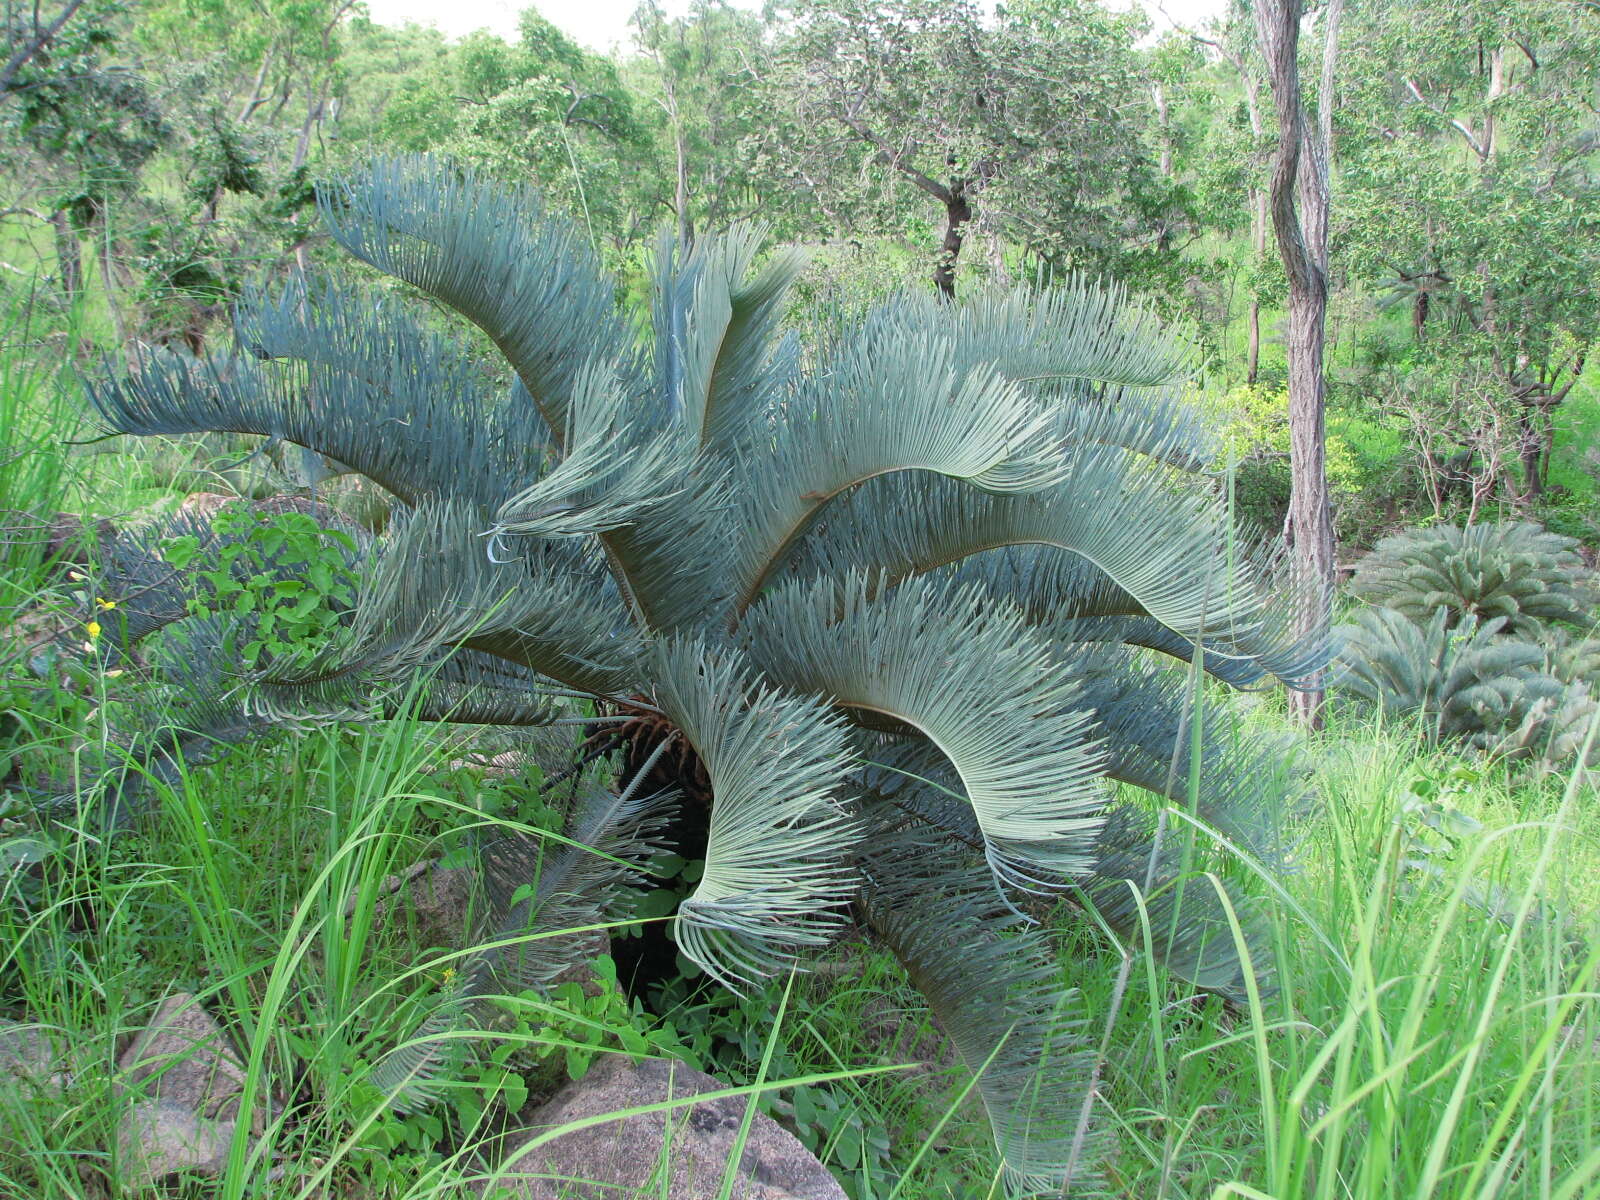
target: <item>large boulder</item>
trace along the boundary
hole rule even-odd
[[[17,1081],[29,1089],[51,1095],[59,1095],[70,1081],[71,1073],[66,1063],[58,1056],[46,1031],[38,1026],[0,1019],[0,1087],[8,1087]]]
[[[724,1088],[716,1079],[679,1063],[653,1059],[634,1064],[626,1055],[600,1057],[583,1080],[568,1085],[534,1111],[529,1125],[509,1139],[504,1166],[482,1190],[484,1197],[495,1196],[496,1189],[522,1200],[628,1200],[645,1195],[661,1200],[704,1200],[717,1195],[743,1123],[747,1101],[745,1096],[725,1097],[669,1110],[615,1119],[573,1130],[536,1147],[528,1145],[544,1133],[585,1119]],[[792,1135],[767,1116],[756,1113],[738,1159],[731,1200],[847,1200],[843,1189],[822,1164]]]
[[[149,1186],[177,1173],[217,1174],[226,1163],[236,1122],[206,1119],[184,1104],[164,1099],[148,1099],[131,1103],[117,1126],[119,1175],[125,1185]]]

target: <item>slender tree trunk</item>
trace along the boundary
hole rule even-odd
[[[1248,333],[1246,382],[1253,385],[1259,377],[1261,303],[1254,283],[1247,315]],[[1265,256],[1267,244],[1268,210],[1267,192],[1260,188],[1252,188],[1249,196],[1252,213],[1251,239],[1256,262],[1260,262]],[[1252,125],[1259,121],[1259,115],[1254,115]]]
[[[933,277],[933,282],[943,298],[953,300],[955,296],[955,270],[964,239],[965,225],[972,219],[972,210],[966,197],[965,180],[953,180],[945,200],[947,224],[939,257]]]
[[[72,226],[69,215],[65,210],[57,209],[50,214],[49,221],[52,226],[60,285],[64,298],[69,304],[76,300],[82,291],[83,281],[81,250],[76,233]]]
[[[1159,165],[1160,174],[1165,178],[1170,178],[1173,173],[1173,157],[1169,107],[1165,94],[1164,84],[1156,82],[1151,85],[1153,103],[1156,110],[1160,140]]]
[[[101,234],[99,241],[99,255],[103,288],[118,347],[125,347],[128,342],[127,330],[118,296],[119,287],[118,272],[112,240],[110,210],[108,206],[103,212]]]
[[[1296,630],[1304,637],[1317,638],[1328,628],[1333,577],[1333,531],[1326,479],[1323,357],[1327,294],[1328,159],[1330,155],[1333,70],[1343,0],[1331,0],[1326,13],[1326,45],[1320,91],[1320,122],[1315,138],[1307,129],[1297,64],[1302,0],[1254,0],[1255,15],[1278,120],[1279,145],[1269,189],[1275,236],[1289,283],[1288,342],[1291,496],[1287,523],[1300,582],[1306,591]],[[1313,728],[1320,724],[1322,697],[1320,673],[1290,693],[1290,706],[1297,719]]]
[[[677,117],[674,111],[675,133],[675,166],[676,170],[675,201],[680,252],[686,254],[692,249],[694,241],[693,219],[689,209],[690,195],[688,172],[688,159],[681,128],[676,127]]]

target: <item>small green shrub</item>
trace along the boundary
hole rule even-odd
[[[1460,626],[1468,618],[1478,621],[1503,620],[1507,632],[1532,637],[1554,623],[1568,623],[1583,628],[1593,621],[1595,599],[1590,574],[1575,551],[1577,542],[1526,522],[1460,527],[1442,526],[1407,531],[1385,539],[1359,564],[1352,586],[1358,596],[1404,615],[1417,625],[1427,625],[1436,609],[1447,612],[1446,626]]]
[[[292,512],[269,514],[236,505],[221,510],[211,523],[219,542],[214,554],[202,554],[203,540],[193,533],[170,538],[163,546],[165,561],[179,571],[193,570],[189,612],[196,617],[228,616],[235,623],[230,630],[243,664],[251,670],[268,662],[303,666],[309,664],[355,603],[360,578],[349,564],[357,545],[348,534],[321,526],[307,514]]]

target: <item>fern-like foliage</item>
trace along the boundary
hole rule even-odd
[[[1222,682],[1302,681],[1326,664],[1325,638],[1295,633],[1300,606],[1313,600],[1263,547],[1234,535],[1202,423],[1176,399],[1188,352],[1119,291],[1076,279],[1044,295],[1012,290],[952,304],[905,296],[808,348],[780,329],[798,258],[764,251],[758,226],[659,253],[649,325],[629,319],[587,247],[528,194],[422,158],[385,162],[321,192],[322,214],[339,245],[476,325],[501,352],[512,383],[498,391],[462,350],[361,288],[331,282],[250,297],[238,315],[237,349],[199,364],[171,359],[92,386],[93,401],[114,430],[148,434],[225,429],[298,443],[382,484],[399,508],[386,536],[361,549],[361,601],[308,668],[228,681],[250,711],[279,715],[382,695],[391,682],[433,671],[432,714],[536,722],[562,696],[647,706],[702,765],[712,793],[704,874],[676,916],[679,945],[710,973],[738,985],[785,968],[858,909],[904,961],[974,1069],[1015,1191],[1060,1190],[1093,1159],[1078,1001],[1061,992],[1044,943],[1016,915],[1053,889],[1097,905],[1112,928],[1137,941],[1141,914],[1129,898],[1155,881],[1156,952],[1208,986],[1229,987],[1235,968],[1202,889],[1168,887],[1180,867],[1154,843],[1151,807],[1111,808],[1111,779],[1186,799],[1224,836],[1270,861],[1282,820],[1303,793],[1277,746],[1241,739],[1214,718],[1191,740],[1182,674],[1151,666],[1149,652],[1201,663]],[[469,1019],[472,983],[383,1075],[389,1082],[426,1076],[437,1033]],[[559,913],[536,895],[531,915],[502,905],[504,922],[593,920],[597,883],[572,864],[560,895],[592,897]],[[495,986],[540,985],[547,963]]]
[[[1508,632],[1532,638],[1554,623],[1566,623],[1587,630],[1594,621],[1597,595],[1574,541],[1524,521],[1463,527],[1440,526],[1411,530],[1383,539],[1358,565],[1352,586],[1355,593],[1370,602],[1396,611],[1424,626],[1438,609],[1446,611],[1451,626],[1471,617],[1479,621],[1502,620]]]

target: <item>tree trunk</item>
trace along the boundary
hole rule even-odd
[[[1247,369],[1246,380],[1247,384],[1254,385],[1257,381],[1259,373],[1260,319],[1261,307],[1258,299],[1252,297],[1248,308],[1247,319],[1248,336],[1247,351]]]
[[[1157,123],[1160,137],[1159,170],[1163,178],[1171,178],[1173,173],[1173,155],[1169,108],[1163,84],[1155,81],[1151,86],[1153,103],[1157,114]]]
[[[49,217],[53,232],[60,284],[63,296],[70,305],[82,292],[83,281],[81,249],[69,216],[65,210],[57,209]]]
[[[692,250],[694,242],[694,231],[692,215],[689,210],[690,198],[687,151],[681,129],[675,129],[675,165],[676,169],[675,202],[680,253],[686,255]],[[675,125],[677,118],[674,112]]]
[[[944,299],[953,300],[955,296],[955,270],[964,239],[964,226],[971,220],[972,212],[966,197],[965,180],[954,180],[945,201],[947,224],[940,254],[933,277],[934,284]]]
[[[1288,281],[1288,343],[1291,497],[1287,523],[1300,584],[1307,590],[1295,627],[1303,638],[1323,637],[1329,624],[1334,560],[1331,510],[1326,482],[1323,356],[1327,294],[1328,162],[1331,152],[1333,69],[1343,0],[1331,0],[1326,12],[1327,37],[1320,91],[1320,121],[1316,137],[1310,136],[1301,99],[1297,56],[1302,0],[1254,0],[1255,15],[1278,119],[1279,145],[1271,180],[1270,197],[1274,231]],[[1313,728],[1319,725],[1323,698],[1320,672],[1289,693],[1290,709],[1299,721]]]

